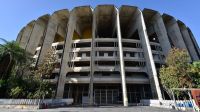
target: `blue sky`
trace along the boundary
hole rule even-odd
[[[192,31],[199,45],[200,45],[200,0],[0,0],[0,37],[9,40],[15,40],[20,29],[33,19],[37,19],[40,16],[49,13],[51,14],[55,11],[61,9],[66,9],[66,8],[71,10],[74,7],[84,5],[90,5],[94,7],[99,4],[113,4],[119,7],[122,5],[132,5],[137,6],[141,9],[146,8],[150,8],[158,11],[161,13],[167,13],[184,22]]]

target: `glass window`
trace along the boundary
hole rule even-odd
[[[104,52],[99,52],[99,56],[104,56]]]

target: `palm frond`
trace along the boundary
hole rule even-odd
[[[4,43],[8,43],[8,41],[6,39],[0,38],[0,41],[1,39]]]

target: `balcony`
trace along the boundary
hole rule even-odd
[[[146,67],[125,67],[125,71],[128,72],[147,72],[147,71]]]
[[[160,46],[160,43],[154,42],[150,42],[150,45]]]
[[[140,40],[132,39],[126,39],[122,38],[122,42],[133,43],[140,43],[141,41]]]
[[[56,54],[62,54],[63,53],[63,49],[59,50],[56,50]]]
[[[121,83],[121,77],[120,75],[118,76],[94,76],[93,81],[95,83],[109,83],[107,82],[112,83]],[[138,76],[135,76],[131,77],[126,77],[126,82],[130,84],[141,84],[139,83],[144,84],[149,84],[149,79],[141,76],[142,77]],[[90,77],[88,76],[83,77],[79,76],[80,77],[74,76],[75,77],[71,76],[69,77],[67,77],[65,81],[67,82],[65,83],[90,83]]]
[[[97,56],[93,59],[96,61],[114,61],[119,60],[119,57],[115,56]]]
[[[120,71],[119,66],[99,66],[99,65],[95,67],[95,71],[119,71],[119,69]]]
[[[98,42],[117,42],[118,41],[117,38],[95,38],[95,40],[93,41]]]
[[[83,48],[72,48],[72,52],[79,52],[82,51],[80,52],[85,51],[91,51],[91,47],[85,47]]]
[[[112,83],[121,83],[121,76],[119,75],[117,76],[94,76],[94,81],[93,79],[94,83],[109,83],[107,82]],[[134,84],[134,83],[139,84],[142,83],[140,84],[149,83],[149,79],[145,77],[141,76],[137,76],[127,77],[126,75],[126,83],[127,83],[131,84],[130,83]]]
[[[155,54],[160,54],[164,55],[162,51],[152,50],[152,53]]]
[[[72,62],[79,61],[90,61],[91,57],[73,57],[75,58],[71,59]]]
[[[131,51],[138,52],[142,52],[145,51],[141,48],[133,48],[123,47],[123,51]]]
[[[94,47],[94,50],[97,51],[118,51],[118,47]]]
[[[124,57],[124,61],[139,61],[144,62],[146,60],[144,58],[136,57]]]
[[[91,39],[75,39],[77,40],[73,40],[72,43],[80,43],[87,42],[91,42],[93,40]]]
[[[82,67],[72,67],[70,68],[70,72],[86,72],[91,71],[91,70],[90,66],[86,66]]]
[[[74,77],[72,76],[68,77],[67,77],[65,81],[67,83],[89,83],[90,81],[90,77],[88,76],[83,77],[81,76],[77,76],[79,77],[75,76]]]
[[[64,45],[64,41],[60,42],[58,42],[52,43],[52,46],[63,45]]]

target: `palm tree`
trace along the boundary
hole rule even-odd
[[[16,75],[18,70],[23,65],[29,61],[30,61],[31,57],[30,53],[28,53],[23,49],[21,48],[17,42],[13,41],[8,41],[2,38],[0,38],[4,43],[5,44],[0,44],[0,68],[3,68],[0,71],[0,76],[1,76],[0,78],[3,79],[4,79],[8,78],[11,73],[12,72],[16,72]]]

